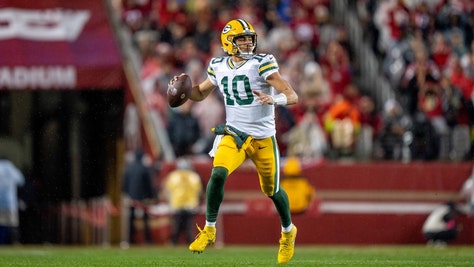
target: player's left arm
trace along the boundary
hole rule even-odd
[[[298,95],[289,83],[282,77],[278,71],[268,76],[266,80],[278,93],[277,95],[271,96],[259,91],[253,90],[253,93],[257,95],[258,99],[262,104],[275,105],[275,104],[280,105],[292,105],[298,103]]]

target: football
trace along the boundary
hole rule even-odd
[[[192,85],[192,84],[191,80],[189,76],[185,74],[178,76],[178,79],[168,86],[167,95],[168,99],[168,103],[170,107],[177,107],[185,103],[188,99],[191,93]]]

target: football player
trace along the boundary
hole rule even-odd
[[[206,222],[203,229],[198,227],[199,234],[189,247],[190,251],[201,253],[208,245],[212,245],[216,238],[216,221],[218,213],[224,194],[224,184],[228,176],[234,171],[248,158],[253,161],[256,167],[262,192],[272,200],[279,214],[282,230],[278,255],[278,263],[287,263],[293,256],[297,229],[292,222],[287,194],[280,186],[280,156],[276,138],[275,117],[275,105],[288,105],[297,104],[298,97],[292,86],[279,74],[279,67],[274,56],[270,54],[256,54],[257,35],[253,27],[249,22],[242,19],[236,19],[228,22],[221,32],[222,49],[229,55],[211,59],[208,66],[206,79],[198,85],[193,86],[189,99],[196,101],[203,101],[214,89],[218,88],[224,97],[226,116],[226,124],[216,126],[213,130],[216,135],[213,148],[209,154],[214,158],[211,176],[206,189]],[[169,85],[178,79],[174,76]]]

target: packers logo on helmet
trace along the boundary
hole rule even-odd
[[[257,35],[252,25],[248,22],[242,19],[238,19],[229,21],[222,31],[221,36],[221,41],[223,50],[229,55],[233,56],[233,55],[248,59],[252,57],[256,49],[257,43]],[[237,46],[235,42],[235,38],[242,36],[252,36],[252,43],[249,50],[243,51]]]
[[[226,25],[223,30],[222,32],[223,34],[227,34],[231,29],[232,28],[231,25]]]

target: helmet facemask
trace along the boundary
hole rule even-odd
[[[240,57],[244,59],[248,59],[252,58],[256,49],[257,41],[256,43],[256,38],[257,38],[256,34],[240,34],[242,35],[235,36],[232,40],[231,42],[233,46],[233,51],[235,56]],[[242,51],[241,47],[245,46],[240,44],[240,48],[235,41],[238,37],[242,37],[240,36],[251,36],[252,38],[252,42],[253,43],[245,45],[248,47]]]

